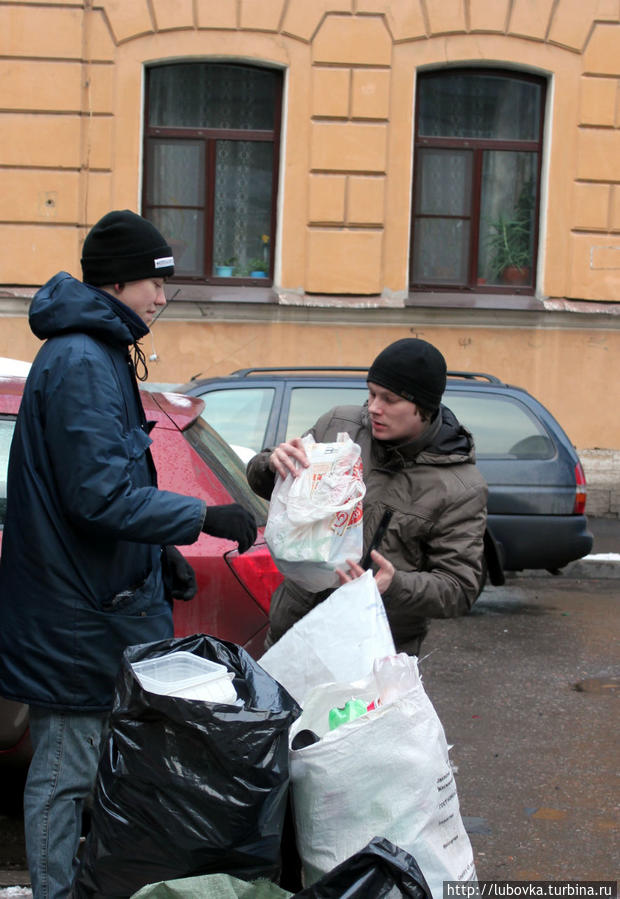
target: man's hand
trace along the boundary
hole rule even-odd
[[[165,589],[168,597],[185,601],[191,600],[197,592],[197,584],[194,570],[181,553],[174,545],[163,546],[162,569]]]
[[[383,594],[389,587],[392,581],[395,570],[393,564],[376,550],[371,551],[371,557],[377,568],[374,578],[380,594]],[[340,580],[341,586],[363,575],[365,571],[359,563],[346,559],[349,569],[346,573],[340,569],[337,569],[337,573]]]
[[[238,542],[239,553],[243,553],[251,547],[256,539],[257,529],[253,515],[239,504],[234,504],[208,506],[202,531],[213,536],[225,538]]]
[[[281,443],[271,454],[269,458],[269,468],[284,479],[290,473],[294,477],[298,477],[301,472],[300,465],[303,469],[309,467],[309,462],[305,450],[303,442],[301,438],[295,438],[290,441]]]

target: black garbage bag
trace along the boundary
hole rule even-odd
[[[147,883],[215,872],[228,873],[245,880],[278,878],[280,845],[288,788],[288,729],[302,711],[292,697],[239,646],[203,634],[129,647],[124,655],[117,683],[108,739],[98,769],[91,825],[71,895],[77,899],[88,897],[127,897]],[[234,675],[233,684],[241,703],[234,705],[161,695],[144,690],[130,665],[181,650],[224,665]]]
[[[383,837],[375,837],[361,850],[348,858],[309,887],[294,894],[294,899],[345,899],[395,899],[400,896],[406,899],[432,899],[432,895],[427,883],[414,857],[406,851]]]

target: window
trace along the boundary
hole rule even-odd
[[[143,214],[159,228],[174,249],[176,278],[188,281],[227,283],[221,280],[262,279],[272,279],[278,170],[282,73],[252,66],[201,62],[160,65],[147,69],[146,129]]]
[[[202,419],[198,417],[183,433],[184,437],[230,494],[232,500],[241,504],[253,514],[259,527],[266,523],[268,507],[266,501],[253,492],[248,483],[243,462],[226,442]]]
[[[541,424],[527,408],[512,398],[455,391],[446,395],[443,402],[452,410],[461,423],[471,431],[474,437],[477,458],[495,458],[541,460],[553,458],[555,451],[554,445]]]
[[[368,391],[365,386],[360,388],[350,387],[308,387],[294,388],[291,393],[287,427],[285,440],[289,440],[299,436],[313,426],[320,416],[326,413],[333,407],[343,405],[363,405],[368,398]]]
[[[267,427],[275,393],[274,388],[264,387],[222,389],[204,393],[201,397],[205,404],[201,416],[230,444],[236,449],[244,449],[253,450],[252,455],[262,450]]]
[[[450,69],[418,75],[411,261],[412,288],[489,291],[533,292],[537,243],[545,85],[544,79],[519,73],[490,70]]]

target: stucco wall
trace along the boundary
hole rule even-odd
[[[0,3],[0,76],[3,88],[0,140],[0,354],[31,359],[39,346],[26,325],[27,300],[15,301],[20,285],[40,285],[62,267],[79,277],[80,246],[88,227],[111,208],[140,208],[144,65],[168,59],[234,59],[279,67],[286,72],[275,281],[277,291],[269,303],[231,315],[232,305],[215,302],[157,322],[153,338],[159,360],[151,365],[152,380],[180,382],[198,372],[217,375],[244,366],[291,364],[366,364],[387,341],[414,331],[438,343],[452,367],[486,371],[528,388],[550,407],[579,447],[620,448],[620,418],[610,413],[620,398],[618,303],[620,299],[620,5],[618,0],[210,0],[12,1]],[[411,208],[415,75],[422,68],[453,64],[517,66],[547,76],[549,82],[538,273],[539,298],[586,301],[579,315],[555,318],[542,311],[509,316],[496,297],[497,314],[405,308]],[[307,294],[323,295],[329,308],[310,307]],[[358,309],[347,304],[346,294],[358,297]],[[608,322],[601,321],[600,308],[609,309]]]
[[[419,336],[435,343],[445,354],[450,369],[487,372],[530,391],[553,412],[578,448],[620,449],[620,416],[615,414],[620,384],[620,328],[575,326],[573,321],[551,316],[530,324],[522,315],[512,316],[508,323],[488,314],[476,324],[469,323],[467,314],[453,315],[451,323],[439,323],[437,313],[407,315],[407,311],[353,310],[353,314],[325,309],[321,315],[303,316],[300,310],[282,310],[278,320],[253,319],[247,309],[233,309],[216,319],[209,310],[203,310],[202,320],[185,321],[173,318],[180,313],[173,309],[157,321],[142,344],[147,356],[156,355],[157,359],[149,362],[149,381],[179,384],[198,374],[204,377],[226,374],[238,368],[289,365],[366,366],[386,344],[403,336]],[[0,355],[31,360],[41,343],[30,333],[25,317],[0,317]]]
[[[4,249],[0,284],[39,284],[60,266],[79,273],[79,248],[87,227],[111,207],[140,208],[142,84],[144,63],[174,58],[224,58],[255,61],[285,69],[286,83],[276,282],[286,289],[333,294],[376,294],[402,298],[407,290],[415,72],[423,67],[460,63],[516,66],[547,75],[550,83],[538,285],[543,296],[618,301],[620,261],[620,10],[617,0],[328,0],[196,0],[114,0],[80,5],[50,1],[38,3],[11,2],[0,5],[0,74],[3,86],[0,186],[0,242]]]

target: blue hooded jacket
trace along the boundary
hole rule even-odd
[[[149,331],[136,313],[99,288],[90,287],[62,271],[37,292],[30,307],[30,326],[36,336],[46,341],[35,359],[27,381],[11,447],[7,486],[7,508],[0,565],[0,696],[56,709],[102,711],[111,708],[115,678],[125,646],[168,638],[173,634],[171,609],[164,597],[161,564],[161,545],[193,543],[198,537],[206,514],[203,500],[157,489],[148,433],[128,347]]]

